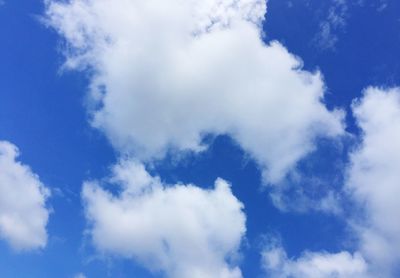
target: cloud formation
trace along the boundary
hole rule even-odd
[[[337,32],[342,31],[346,27],[348,15],[348,1],[344,0],[333,0],[327,14],[326,18],[320,23],[319,30],[314,39],[314,44],[322,50],[334,50],[338,41],[338,37]]]
[[[45,247],[47,240],[46,226],[48,221],[49,211],[46,207],[46,200],[50,194],[49,190],[43,185],[36,174],[32,172],[30,168],[16,160],[19,154],[17,147],[9,142],[4,141],[0,141],[0,237],[5,240],[16,250],[27,250]]]
[[[357,204],[364,210],[364,217],[355,221],[354,226],[360,238],[360,249],[371,262],[371,268],[382,275],[386,274],[390,278],[390,271],[397,267],[400,260],[400,204],[399,200],[400,192],[400,88],[384,89],[370,87],[366,89],[362,98],[353,104],[353,113],[362,132],[361,136],[362,140],[359,148],[352,153],[347,186]]]
[[[349,227],[356,241],[354,248],[358,250],[352,255],[346,251],[334,254],[330,253],[314,253],[306,252],[300,257],[294,260],[287,257],[286,252],[281,245],[272,245],[264,250],[262,254],[264,267],[272,277],[338,277],[342,278],[351,277],[393,277],[399,270],[398,262],[400,261],[400,203],[397,199],[400,195],[400,88],[385,89],[370,87],[363,91],[363,96],[353,102],[352,108],[355,119],[361,131],[360,143],[351,154],[347,173],[345,189],[357,208],[348,221]]]
[[[267,247],[262,253],[262,265],[268,276],[266,277],[277,278],[353,278],[363,278],[367,277],[367,265],[364,259],[359,253],[351,254],[347,252],[341,252],[332,254],[324,252],[304,252],[299,258],[293,259],[288,257],[283,247],[279,245]]]
[[[320,72],[308,72],[301,69],[303,63],[277,42],[266,44],[262,41],[260,25],[266,11],[265,0],[209,0],[205,1],[181,0],[164,1],[158,0],[143,1],[107,0],[72,0],[67,2],[47,1],[47,21],[66,41],[66,67],[72,69],[90,69],[92,73],[89,96],[91,120],[92,124],[104,132],[118,151],[124,154],[133,154],[143,162],[161,158],[169,151],[201,151],[207,147],[202,140],[205,134],[228,134],[259,163],[266,181],[274,183],[282,179],[298,161],[314,149],[314,140],[319,137],[334,137],[343,133],[342,111],[329,111],[323,103],[324,85]]]
[[[188,277],[200,278],[209,277],[241,278],[241,272],[234,262],[228,260],[235,257],[246,230],[242,203],[233,196],[228,183],[221,179],[216,180],[214,189],[202,189],[190,184],[165,185],[156,177],[150,176],[142,164],[136,162],[124,160],[114,167],[110,182],[118,187],[114,190],[120,193],[114,194],[104,189],[98,182],[86,182],[83,187],[82,197],[84,201],[86,216],[90,224],[88,231],[95,247],[102,253],[121,256],[127,258],[133,259],[142,264],[152,271],[161,271],[169,277],[183,278]]]

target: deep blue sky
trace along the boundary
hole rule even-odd
[[[36,0],[7,0],[0,8],[0,139],[12,142],[21,149],[21,161],[31,166],[44,183],[54,189],[50,202],[53,210],[48,227],[50,237],[48,245],[43,251],[18,254],[0,240],[0,277],[73,277],[75,273],[83,272],[89,277],[152,277],[149,273],[132,262],[116,258],[109,261],[98,260],[83,234],[85,223],[80,200],[81,181],[89,178],[102,177],[108,173],[108,167],[117,159],[105,136],[88,125],[84,104],[88,81],[82,73],[59,71],[64,59],[59,51],[60,45],[59,37],[40,22],[39,17],[43,12],[43,4]],[[264,27],[266,41],[277,40],[304,61],[304,67],[309,70],[319,70],[323,73],[327,87],[326,103],[330,107],[341,107],[348,110],[352,100],[360,95],[362,89],[370,85],[391,86],[400,85],[400,1],[388,0],[386,8],[378,12],[378,4],[371,4],[368,0],[364,5],[348,4],[345,25],[332,31],[337,38],[334,49],[321,49],[315,42],[320,24],[325,20],[331,1],[307,0],[291,1],[269,0],[267,18]],[[244,277],[257,277],[259,273],[259,254],[263,235],[267,233],[279,233],[290,256],[297,256],[305,249],[316,251],[323,250],[335,252],[343,248],[346,231],[343,221],[333,216],[318,212],[300,213],[282,213],[274,207],[268,196],[268,189],[261,189],[260,174],[256,166],[228,137],[218,137],[206,153],[177,165],[167,161],[158,166],[157,173],[168,182],[182,181],[204,186],[211,185],[217,176],[232,182],[234,195],[244,203],[247,216],[247,242],[243,248],[244,259],[241,266]],[[353,141],[349,141],[342,151],[321,143],[321,148],[298,168],[319,177],[327,183],[334,181],[333,186],[340,188],[341,163],[346,160],[345,148],[350,148]],[[350,114],[347,118],[348,130],[353,133],[357,132]],[[333,167],[339,174],[330,172]]]

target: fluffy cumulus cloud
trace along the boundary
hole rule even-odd
[[[190,184],[165,185],[156,177],[151,176],[145,169],[143,165],[136,162],[123,160],[113,168],[113,175],[109,180],[110,184],[117,186],[113,194],[97,182],[85,182],[82,193],[85,206],[86,216],[90,224],[88,230],[94,245],[101,253],[116,255],[133,259],[155,272],[161,271],[169,277],[183,278],[188,277],[223,277],[228,278],[241,277],[241,272],[235,263],[235,258],[242,239],[245,233],[245,216],[242,210],[244,206],[233,196],[229,184],[222,179],[218,179],[213,189],[202,189]]]
[[[399,266],[400,258],[400,204],[399,200],[400,192],[400,88],[385,89],[370,87],[365,90],[362,97],[353,103],[352,108],[355,119],[361,131],[360,144],[351,154],[346,183],[346,190],[357,208],[349,221],[349,225],[356,241],[356,251],[353,255],[345,251],[336,254],[328,253],[305,253],[297,259],[289,259],[284,249],[278,244],[269,246],[262,252],[262,263],[267,272],[273,277],[393,277],[397,277],[400,270]]]
[[[143,162],[161,158],[169,151],[201,151],[207,147],[202,139],[205,134],[228,134],[260,164],[266,181],[275,183],[281,180],[296,163],[313,149],[315,139],[321,136],[334,137],[343,133],[342,112],[328,110],[323,103],[324,84],[320,73],[301,70],[302,62],[277,41],[266,44],[262,41],[260,25],[266,12],[266,3],[262,0],[209,0],[205,1],[183,0],[164,1],[160,0],[77,0],[63,1],[47,0],[46,20],[66,41],[66,68],[91,71],[91,79],[88,105],[93,126],[105,132],[117,150],[125,154],[133,154]]]
[[[10,143],[5,141],[0,141],[0,237],[5,240],[16,250],[25,250],[29,249],[42,248],[46,245],[47,239],[46,225],[48,221],[49,213],[45,203],[49,195],[49,191],[41,182],[36,174],[34,174],[28,166],[22,164],[16,160],[18,156],[18,151],[17,147]]]
[[[284,249],[279,245],[267,247],[262,253],[262,265],[268,276],[266,277],[279,278],[286,278],[290,277],[295,278],[363,278],[367,277],[367,265],[364,259],[359,253],[351,254],[347,252],[341,252],[332,254],[323,252],[304,252],[299,258],[293,259],[288,257]]]
[[[347,185],[354,199],[364,210],[365,214],[363,218],[355,221],[354,226],[360,237],[360,248],[365,255],[372,263],[372,268],[382,274],[386,272],[390,278],[390,271],[399,266],[400,258],[400,204],[399,200],[400,192],[400,88],[389,89],[369,88],[364,91],[364,96],[353,104],[353,110],[358,124],[362,131],[362,141],[358,149],[354,151],[351,157],[351,165]]]

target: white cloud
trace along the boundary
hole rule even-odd
[[[243,206],[232,194],[229,184],[221,179],[216,180],[214,189],[205,190],[192,185],[164,185],[159,178],[150,176],[142,164],[130,161],[122,161],[114,167],[113,175],[109,182],[118,185],[118,195],[104,189],[96,182],[85,182],[82,194],[85,206],[86,216],[90,224],[88,231],[95,247],[102,253],[116,255],[133,259],[144,265],[152,271],[162,271],[169,277],[197,277],[201,278],[210,277],[241,277],[241,270],[228,258],[234,258],[237,253],[241,240],[245,233],[245,216],[242,210]]]
[[[337,32],[341,30],[346,26],[346,22],[348,15],[348,2],[345,0],[333,0],[331,6],[328,11],[327,17],[320,23],[319,30],[314,39],[315,44],[322,50],[330,49],[331,50],[335,49],[336,45],[338,41],[338,37]]]
[[[394,277],[399,270],[400,252],[400,203],[398,199],[400,195],[400,88],[385,89],[369,87],[363,93],[361,98],[353,102],[352,109],[357,123],[361,130],[361,143],[351,154],[346,183],[346,190],[353,200],[357,208],[349,221],[357,243],[357,251],[352,255],[346,251],[334,254],[322,252],[306,252],[297,259],[288,258],[285,250],[278,244],[272,244],[266,247],[262,254],[262,265],[271,277],[378,277]]]
[[[49,195],[49,190],[42,184],[37,175],[33,173],[29,167],[16,161],[19,153],[17,147],[10,143],[5,141],[0,141],[0,237],[5,240],[16,250],[25,250],[45,247],[47,240],[46,226],[48,221],[49,212],[46,208],[45,202]]]
[[[294,193],[284,188],[282,190],[281,185],[271,192],[270,191],[270,196],[271,200],[275,207],[284,212],[296,212],[300,213],[313,212],[322,212],[328,214],[339,215],[343,213],[341,205],[341,199],[339,194],[337,194],[332,190],[330,190],[324,194],[319,194],[322,196],[311,197],[307,194],[303,192],[302,186],[304,187],[307,185],[292,184],[290,185],[295,191]],[[312,192],[317,196],[316,192],[321,189],[315,187]]]
[[[299,258],[293,259],[288,257],[284,249],[279,246],[275,246],[274,248],[266,249],[262,252],[262,265],[268,276],[272,278],[357,278],[364,278],[368,276],[367,271],[367,265],[361,255],[357,253],[353,255],[347,252],[341,252],[332,254],[323,252],[304,252]]]
[[[324,84],[320,74],[301,70],[302,62],[276,41],[266,46],[261,39],[259,26],[266,10],[265,0],[210,0],[206,1],[182,0],[161,1],[117,0],[74,0],[66,2],[47,1],[47,22],[67,41],[66,66],[73,69],[92,69],[89,99],[93,125],[105,132],[117,150],[125,154],[133,154],[144,162],[163,157],[167,151],[199,151],[207,147],[201,143],[204,134],[228,134],[259,163],[268,182],[279,182],[298,160],[313,150],[315,139],[320,136],[334,137],[343,133],[341,111],[328,111],[323,102]]]
[[[389,4],[387,0],[382,0],[378,1],[377,7],[377,11],[380,12],[382,12],[387,9],[387,8]]]
[[[105,132],[115,148],[123,154],[135,155],[141,161],[149,161],[163,157],[169,151],[200,151],[207,147],[202,144],[204,134],[228,134],[258,162],[267,181],[277,183],[305,156],[313,150],[315,139],[321,136],[333,137],[343,134],[342,111],[328,111],[323,102],[324,84],[320,74],[302,70],[300,59],[292,55],[278,41],[265,45],[260,38],[260,25],[266,10],[265,2],[257,0],[210,0],[206,1],[182,0],[161,1],[117,0],[74,0],[63,2],[47,0],[47,22],[68,42],[65,51],[67,69],[91,69],[89,103],[92,125]],[[240,270],[225,261],[225,257],[236,250],[244,233],[244,217],[241,206],[224,181],[216,181],[216,189],[206,191],[191,185],[164,186],[158,179],[150,176],[141,165],[126,161],[115,167],[112,182],[121,184],[122,192],[116,196],[103,189],[96,183],[85,183],[83,194],[93,242],[99,250],[139,260],[150,268],[160,269],[175,277],[196,276],[196,270],[199,277],[240,276]],[[355,116],[363,132],[363,143],[352,155],[347,185],[357,203],[365,210],[366,218],[354,224],[360,239],[359,253],[306,253],[298,259],[289,259],[281,247],[264,252],[267,267],[279,265],[290,275],[301,277],[345,277],[366,275],[366,259],[375,270],[389,269],[400,259],[400,208],[398,204],[400,172],[400,116],[399,89],[387,91],[369,88],[362,99],[353,106]],[[334,47],[336,40],[332,35],[332,28],[344,28],[347,10],[346,1],[338,0],[329,12],[328,21],[321,24],[321,42],[329,38],[328,47]],[[331,210],[337,205],[333,195],[321,207]],[[181,222],[177,215],[191,220]],[[231,224],[222,225],[221,218]]]
[[[365,90],[363,97],[353,104],[353,111],[358,124],[362,131],[361,137],[362,141],[359,147],[352,153],[347,186],[356,202],[365,212],[365,217],[356,221],[355,228],[360,238],[360,249],[371,262],[374,269],[381,274],[389,272],[386,277],[390,277],[390,270],[398,266],[400,259],[400,204],[399,200],[400,192],[400,88],[388,89],[371,88]]]

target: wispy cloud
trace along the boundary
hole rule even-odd
[[[380,12],[384,11],[388,6],[388,1],[386,0],[380,0],[378,4],[377,11]]]
[[[331,6],[328,11],[325,19],[320,24],[318,33],[315,36],[313,40],[314,44],[321,50],[334,50],[338,41],[338,33],[345,28],[348,15],[348,5],[346,0],[333,0]]]

